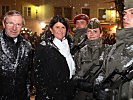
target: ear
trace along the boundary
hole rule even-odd
[[[2,22],[3,28],[5,28],[5,23],[3,19]]]
[[[101,32],[100,35],[101,38],[103,36],[103,32]]]

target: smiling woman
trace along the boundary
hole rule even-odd
[[[72,57],[70,53],[70,49],[68,39],[68,23],[66,19],[60,16],[55,16],[51,19],[48,30],[44,34],[44,41],[42,41],[39,45],[36,50],[35,57],[35,64],[36,68],[35,73],[35,78],[36,96],[35,100],[72,100],[74,92],[74,85],[72,81],[72,77],[75,73],[75,64]]]
[[[66,28],[61,22],[57,22],[53,27],[54,28],[50,28],[50,29],[52,33],[53,35],[54,33],[54,35],[57,39],[61,40],[65,37],[66,33]]]

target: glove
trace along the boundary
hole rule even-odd
[[[95,81],[95,84],[99,84],[103,81],[104,77],[102,76],[98,76]]]
[[[77,78],[73,78],[74,83],[75,87],[83,91],[90,92],[94,91],[93,90],[93,84],[88,82],[83,78],[77,77],[79,78],[75,77]]]
[[[95,85],[94,88],[94,92],[93,93],[95,94],[93,94],[96,100],[110,100],[110,94],[109,96],[110,92],[109,89],[101,89],[100,85]]]

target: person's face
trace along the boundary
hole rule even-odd
[[[61,22],[57,22],[53,27],[53,28],[50,29],[51,31],[57,39],[61,40],[65,37],[66,33],[66,28]]]
[[[3,26],[4,27],[6,32],[4,32],[8,35],[7,36],[14,38],[16,38],[20,33],[22,26],[23,26],[22,21],[23,21],[22,16],[7,16],[6,20],[2,22]]]
[[[123,21],[124,28],[129,28],[133,27],[133,8],[129,8],[131,9],[124,10],[124,14]]]
[[[87,31],[87,36],[89,40],[95,40],[102,37],[102,33],[100,33],[100,29],[98,28],[92,29],[88,28]]]
[[[28,40],[29,38],[28,34],[24,34],[23,38],[24,36],[24,39]]]
[[[76,29],[79,29],[86,28],[87,24],[86,20],[84,20],[80,19],[82,20],[77,20],[76,23]]]

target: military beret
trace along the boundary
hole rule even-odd
[[[81,19],[86,21],[88,24],[89,18],[90,17],[85,14],[77,14],[79,15],[75,16],[73,22],[74,20],[74,23],[75,25],[77,20],[81,20]]]

